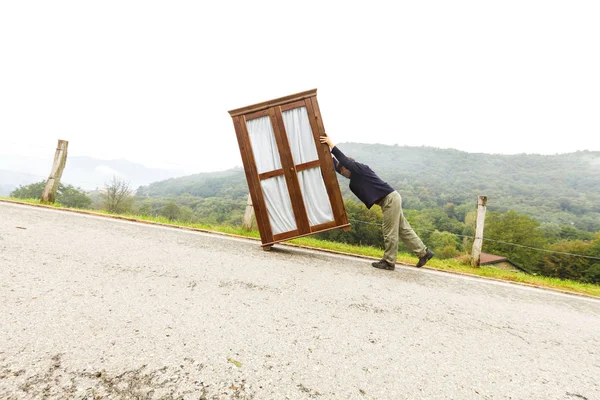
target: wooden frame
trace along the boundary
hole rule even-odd
[[[349,230],[349,225],[331,154],[328,145],[320,143],[319,137],[326,135],[316,97],[317,89],[303,92],[229,111],[232,118],[241,154],[251,198],[255,213],[263,247],[270,248],[274,243],[338,228]],[[313,137],[319,159],[298,164],[294,162],[283,118],[283,112],[305,106]],[[273,232],[261,181],[278,176],[284,176],[295,219],[296,229],[275,234]],[[298,179],[298,173],[305,170],[319,167],[333,216],[334,220],[310,226],[307,210]],[[247,126],[247,121],[268,116],[274,134],[281,163],[281,168],[260,173],[257,168],[255,151],[252,147]]]

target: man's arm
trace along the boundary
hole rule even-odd
[[[327,144],[331,151],[335,146],[331,140],[328,136],[320,136],[320,142],[323,144]],[[332,156],[332,157],[334,164],[334,168],[337,172],[341,171],[339,169],[339,163],[336,157]]]
[[[331,140],[328,136],[320,136],[320,142],[323,144],[327,144],[329,147],[331,151],[335,146]]]
[[[335,157],[340,164],[352,172],[360,173],[362,169],[362,165],[350,159],[344,155],[340,149],[336,146],[334,144],[328,136],[321,136],[320,139],[321,143],[326,143],[330,148],[331,152]]]

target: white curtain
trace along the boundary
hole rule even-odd
[[[306,107],[301,107],[282,112],[285,127],[290,145],[295,165],[304,163],[318,159],[317,151],[314,142],[312,130],[310,124]]]
[[[334,220],[329,198],[325,186],[321,173],[320,167],[318,167],[298,172],[299,181],[307,211],[310,224],[312,226],[327,222]]]
[[[264,195],[273,234],[277,234],[294,230],[297,228],[292,206],[285,178],[283,175],[267,179],[261,181],[261,185]]]
[[[263,192],[269,217],[273,234],[277,234],[294,230],[297,228],[292,206],[285,178],[283,175],[260,181]],[[247,127],[252,148],[257,168],[259,174],[282,168],[281,162],[274,134],[269,116],[265,116],[247,121]]]
[[[306,107],[301,107],[282,112],[285,127],[290,145],[293,158],[296,165],[311,161],[318,160],[318,156],[312,131],[308,117]],[[304,201],[306,206],[310,224],[312,226],[332,221],[334,218],[329,199],[325,186],[320,167],[317,167],[298,172],[298,177]]]
[[[268,116],[247,121],[247,127],[255,161],[259,174],[282,168],[278,150],[275,138],[270,119]]]

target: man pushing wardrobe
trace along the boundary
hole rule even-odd
[[[380,179],[374,171],[367,165],[357,162],[353,159],[345,156],[339,148],[335,146],[328,136],[321,136],[320,141],[328,145],[334,157],[335,168],[338,173],[350,180],[349,189],[370,209],[375,203],[382,208],[383,216],[383,224],[382,228],[384,240],[385,250],[382,260],[372,263],[372,267],[388,270],[394,270],[397,258],[399,238],[419,259],[415,267],[422,267],[434,256],[433,252],[426,247],[405,218],[402,209],[402,200],[400,194],[387,183]]]

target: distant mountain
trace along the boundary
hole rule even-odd
[[[149,168],[141,164],[134,163],[123,159],[119,160],[102,160],[86,157],[70,157],[63,174],[63,181],[87,189],[93,189],[102,187],[115,176],[126,181],[130,182],[130,187],[135,188],[154,182],[184,175],[182,170],[169,169]]]
[[[448,149],[351,143],[343,143],[338,146],[348,156],[368,165],[402,194],[404,207],[408,209],[443,207],[449,204],[468,206],[475,203],[478,195],[488,195],[488,211],[503,211],[513,210],[546,223],[575,226],[586,231],[600,231],[600,152],[583,151],[556,155],[541,155],[529,154],[509,155],[470,153]],[[244,173],[242,168],[215,173],[203,173],[151,184],[141,188],[138,194],[154,197],[161,197],[187,195],[203,197],[227,197],[243,199],[247,196],[248,190]],[[357,201],[348,188],[348,180],[338,176],[344,197]]]
[[[4,170],[0,170],[0,196],[8,196],[10,193],[12,191],[20,185],[25,185],[36,182],[40,181],[39,177],[35,175]]]
[[[149,183],[183,175],[183,170],[148,168],[142,165],[125,160],[103,160],[82,156],[68,156],[66,166],[61,180],[62,184],[69,184],[87,190],[94,190],[102,187],[115,176],[130,183],[130,187],[135,189]],[[42,181],[47,179],[53,161],[23,156],[11,156],[0,159],[0,195],[7,195],[18,186]]]

